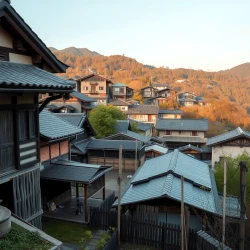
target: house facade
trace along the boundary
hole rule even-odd
[[[40,145],[39,122],[39,113],[51,100],[64,97],[65,99],[69,98],[69,93],[75,88],[75,83],[58,77],[50,73],[64,73],[68,66],[58,60],[15,10],[8,1],[0,1],[0,98],[0,130],[1,134],[0,141],[0,198],[3,202],[0,204],[8,208],[16,215],[37,227],[41,229],[41,218],[42,212],[40,182]],[[46,94],[47,92],[51,95],[47,98],[39,103],[39,94]]]
[[[117,99],[113,101],[108,104],[114,106],[118,108],[122,111],[125,112],[129,110],[127,109],[133,105],[129,103],[124,100],[118,99]]]
[[[131,98],[132,98],[133,94],[133,89],[129,87],[125,84],[121,83],[115,83],[117,84],[113,84],[112,88],[112,92],[113,100],[115,100],[119,99],[124,100]]]
[[[160,111],[159,109],[159,116],[157,117],[164,119],[181,119],[182,115],[183,115],[183,111],[181,110],[166,110],[161,109]]]
[[[222,161],[224,156],[236,157],[241,154],[245,152],[250,153],[250,132],[244,130],[239,127],[229,132],[214,137],[208,138],[207,142],[207,146],[213,147],[212,148],[212,166],[214,167],[217,162],[221,162]]]
[[[128,110],[126,113],[128,116],[128,118],[136,121],[141,122],[153,124],[155,124],[156,121],[158,116],[159,108],[158,106],[154,105],[135,105],[133,106],[128,108]]]
[[[103,76],[96,74],[92,73],[92,74],[86,76],[82,78],[77,80],[77,90],[82,93],[88,96],[97,100],[97,104],[103,104],[105,105],[110,102],[113,97],[112,96],[112,88],[113,82],[109,79]]]
[[[176,148],[190,144],[194,145],[199,147],[206,144],[205,132],[208,131],[208,119],[159,119],[156,123],[156,130],[158,131],[158,135],[164,140],[167,147],[172,148]]]
[[[197,104],[197,95],[193,94],[195,93],[187,92],[181,92],[183,93],[178,93],[177,96],[177,100],[181,106],[192,106],[196,104]]]

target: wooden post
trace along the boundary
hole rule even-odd
[[[88,185],[86,184],[84,184],[84,202],[85,216],[85,221],[87,224],[88,220]]]
[[[246,210],[246,173],[247,169],[246,162],[242,161],[239,163],[240,169],[240,237],[239,248],[240,250],[244,250],[245,240],[245,228]]]
[[[222,249],[224,249],[225,241],[225,227],[226,211],[226,191],[227,175],[227,164],[225,158],[224,160],[224,182],[223,199],[223,218],[222,235]]]
[[[118,239],[118,248],[120,248],[120,235],[121,213],[121,189],[122,173],[122,145],[120,145],[119,152],[119,174],[117,182],[118,184],[118,223],[117,227]]]
[[[103,188],[103,200],[105,200],[105,185]]]
[[[181,178],[181,250],[185,250],[184,233],[184,226],[185,228],[184,223],[184,179],[182,175]]]

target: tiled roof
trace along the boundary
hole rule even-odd
[[[116,127],[115,126],[116,133],[127,132],[129,128],[130,125],[129,120],[117,120]]]
[[[115,83],[117,84],[113,84],[112,87],[128,87],[128,85],[121,83]]]
[[[51,140],[56,139],[69,137],[83,132],[83,129],[76,127],[54,115],[54,114],[44,109],[39,115],[40,132],[41,136],[47,139]]]
[[[207,131],[208,129],[208,120],[206,119],[158,119],[156,123],[156,129],[159,130],[164,130],[185,131]]]
[[[166,142],[183,142],[188,144],[191,143],[205,143],[207,142],[206,138],[197,137],[193,136],[188,137],[180,136],[165,136],[161,137],[162,140]]]
[[[59,60],[57,58],[47,47],[44,43],[38,36],[24,20],[8,2],[9,1],[1,1],[0,4],[0,10],[8,11],[8,15],[11,15],[11,19],[12,17],[18,26],[19,25],[24,32],[28,33],[29,36],[32,40],[35,45],[40,50],[48,57],[50,62],[54,64],[52,65],[57,68],[56,72],[58,73],[62,73],[66,71],[66,70],[69,66],[65,64]]]
[[[118,106],[131,106],[131,104],[125,101],[118,99],[114,101],[109,103],[109,105]]]
[[[159,114],[183,114],[183,111],[181,110],[167,110],[163,109],[165,110],[162,109],[160,111],[159,109]]]
[[[149,124],[136,121],[137,120],[130,119],[131,124],[132,123],[136,123],[137,129],[141,131],[145,131],[144,132],[152,128],[153,126]]]
[[[75,82],[64,79],[46,71],[39,68],[33,65],[15,63],[7,62],[0,62],[0,87],[7,87],[16,88],[14,87],[21,88],[19,87],[28,88],[43,89],[68,90],[72,90],[75,86]]]
[[[127,132],[124,132],[124,134],[129,136],[140,141],[145,142],[143,143],[148,143],[150,141],[151,137],[146,136],[142,135],[139,134],[128,130]]]
[[[70,95],[76,98],[81,101],[86,102],[96,102],[96,99],[90,97],[77,91],[73,91]]]
[[[41,178],[45,179],[49,179],[62,181],[73,182],[77,182],[89,184],[91,183],[112,169],[112,167],[110,166],[106,166],[87,164],[78,162],[63,160],[59,160],[50,164],[50,166],[41,172]]]
[[[151,146],[146,146],[145,148],[145,152],[153,150],[154,151],[161,152],[159,153],[166,154],[168,152],[168,148],[162,146],[156,145],[149,145]]]
[[[79,126],[80,122],[85,114],[79,113],[54,113],[54,115],[60,118],[77,127]]]
[[[77,80],[83,81],[88,79],[94,76],[100,77],[101,78],[107,81],[108,82],[112,83],[112,80],[106,77],[95,73],[91,73],[91,74],[85,76]]]
[[[72,148],[74,148],[74,147],[82,153],[85,154],[87,153],[87,146],[90,142],[92,139],[91,139],[87,138],[89,139],[83,140],[82,141],[72,144]]]
[[[183,146],[178,148],[178,150],[182,152],[186,150],[193,150],[201,153],[203,150],[202,149],[197,147],[190,144],[189,144],[185,146]]]
[[[216,185],[214,181],[213,174],[208,165],[194,158],[188,156],[176,150],[174,152],[157,157],[146,161],[137,171],[128,184],[122,196],[121,203],[122,205],[129,204],[138,203],[155,199],[159,199],[166,198],[181,201],[181,176],[184,176],[184,202],[189,205],[215,214],[222,215],[222,211],[220,205]],[[117,205],[116,201],[113,205]]]
[[[212,146],[214,145],[223,143],[223,142],[231,140],[237,138],[241,137],[250,139],[250,132],[244,130],[239,127],[233,130],[222,134],[214,137],[208,138],[207,142],[207,146]]]
[[[114,149],[119,150],[120,145],[122,145],[124,151],[125,150],[131,150],[133,151],[137,149],[140,150],[143,146],[142,142],[138,141],[126,140],[114,140],[98,139],[94,139],[87,145],[87,149]]]
[[[143,105],[136,105],[132,107],[129,107],[127,112],[126,110],[127,115],[128,114],[156,114],[157,116],[159,109],[159,107],[155,105],[145,105],[141,104]]]

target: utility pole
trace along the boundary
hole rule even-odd
[[[184,178],[185,177],[181,176],[181,250],[185,250],[184,235],[185,226],[184,221]]]
[[[121,217],[121,189],[122,173],[122,145],[120,145],[119,150],[119,175],[117,180],[118,186],[118,223],[117,227],[118,237],[118,250],[120,247],[120,233]]]
[[[226,191],[227,175],[227,163],[225,159],[224,160],[224,182],[223,199],[223,220],[222,237],[222,249],[224,249],[225,241],[225,227],[226,211]]]
[[[245,161],[241,161],[239,164],[240,170],[240,235],[239,250],[244,250],[245,238],[245,227],[246,209],[246,176],[247,168],[246,163]]]

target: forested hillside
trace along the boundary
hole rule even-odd
[[[71,66],[63,76],[69,78],[80,77],[90,73],[89,69],[100,74],[111,78],[115,82],[120,81],[129,84],[132,88],[137,89],[147,85],[152,82],[168,82],[170,86],[177,91],[181,91],[186,90],[202,96],[219,100],[227,100],[247,109],[250,109],[250,100],[249,96],[250,90],[250,78],[236,75],[235,75],[237,71],[239,74],[248,76],[248,68],[245,63],[236,69],[232,69],[232,75],[229,70],[227,71],[213,72],[206,72],[201,70],[183,69],[171,69],[164,67],[157,68],[153,66],[141,64],[134,59],[119,55],[109,56],[104,56],[86,49],[77,49],[73,47],[58,51],[54,48],[50,48],[58,58],[65,63]],[[182,79],[187,81],[181,83],[175,82]]]

